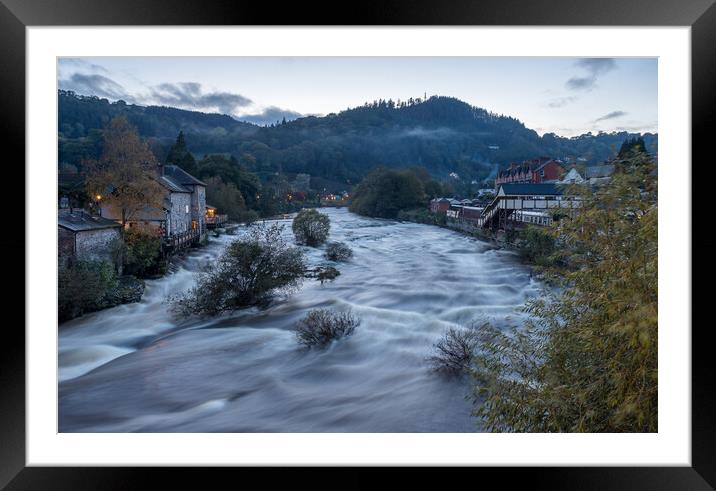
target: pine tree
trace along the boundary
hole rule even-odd
[[[190,174],[194,175],[198,172],[196,161],[192,154],[189,151],[187,147],[183,131],[180,131],[174,144],[170,149],[165,162],[170,165],[176,165],[178,166]]]

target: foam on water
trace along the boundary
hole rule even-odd
[[[192,253],[171,275],[148,283],[143,301],[88,315],[63,325],[60,330],[60,431],[339,432],[450,432],[479,431],[479,422],[472,418],[468,383],[463,379],[450,379],[431,372],[426,361],[434,344],[450,326],[491,318],[502,326],[529,297],[539,294],[541,286],[511,254],[493,249],[489,244],[436,227],[359,217],[341,209],[325,209],[331,220],[331,240],[348,242],[355,252],[352,261],[336,265],[342,274],[331,283],[306,280],[300,290],[263,310],[253,308],[208,320],[176,319],[169,314],[165,298],[193,286],[193,274],[214,257],[235,237],[225,236],[213,240],[210,246]],[[323,307],[352,311],[362,319],[353,336],[333,343],[323,350],[301,348],[291,327],[311,309]],[[306,248],[308,262],[313,266],[327,263],[321,249]],[[284,219],[286,235],[290,235],[290,221]]]

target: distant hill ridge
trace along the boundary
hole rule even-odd
[[[189,149],[199,157],[211,153],[233,154],[252,171],[270,173],[306,173],[337,181],[356,182],[375,166],[398,167],[423,166],[433,175],[445,178],[452,172],[464,179],[483,179],[493,175],[497,166],[544,155],[595,164],[615,155],[623,140],[642,135],[649,150],[656,153],[658,135],[621,132],[590,134],[569,138],[548,134],[541,137],[515,118],[489,112],[452,97],[434,96],[423,101],[419,99],[404,101],[380,100],[324,117],[310,116],[265,127],[239,121],[227,115],[202,113],[169,107],[141,106],[59,91],[60,161],[75,163],[97,151],[98,132],[108,119],[124,113],[144,138],[148,138],[157,156],[162,160],[179,131],[184,131]]]

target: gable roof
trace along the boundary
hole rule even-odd
[[[606,177],[610,176],[614,173],[615,167],[614,165],[601,165],[597,166],[587,167],[586,172],[586,178],[595,178]]]
[[[534,196],[545,196],[549,195],[554,196],[563,194],[563,187],[557,185],[553,183],[511,183],[507,184],[502,184],[499,186],[498,195],[517,196],[521,195]]]
[[[175,165],[164,165],[164,176],[168,177],[181,185],[195,185],[206,186],[206,184],[200,180],[191,175],[179,167]]]
[[[158,177],[157,181],[164,187],[171,192],[182,193],[191,193],[191,191],[169,176],[165,175]]]
[[[573,167],[567,172],[562,176],[562,181],[560,182],[569,182],[569,180],[576,180],[583,181],[584,179],[577,169]]]
[[[553,163],[559,167],[563,169],[561,165],[561,161],[553,159],[550,159],[537,166],[532,170],[534,171],[538,171],[542,169],[548,165],[548,164]]]
[[[76,232],[121,227],[121,225],[115,221],[99,216],[93,216],[81,210],[77,210],[70,213],[62,213],[58,214],[58,226]]]

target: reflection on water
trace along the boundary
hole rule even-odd
[[[160,280],[148,281],[143,301],[92,314],[61,325],[59,339],[59,431],[244,432],[454,432],[479,431],[479,422],[470,416],[467,382],[446,378],[431,372],[425,361],[436,341],[450,325],[486,318],[502,321],[539,290],[526,268],[518,264],[510,253],[491,249],[486,243],[435,227],[359,217],[342,209],[325,209],[331,220],[331,240],[346,241],[355,252],[351,262],[338,264],[341,275],[333,282],[306,280],[298,293],[278,300],[266,310],[251,309],[215,319],[173,319],[167,311],[165,297],[191,287],[194,273],[214,257],[235,237],[222,236],[207,247],[193,252],[175,272]],[[362,320],[354,335],[320,351],[300,348],[290,329],[310,308],[352,309]],[[322,250],[306,248],[310,265],[323,264]],[[285,234],[290,234],[290,221],[286,220]]]

